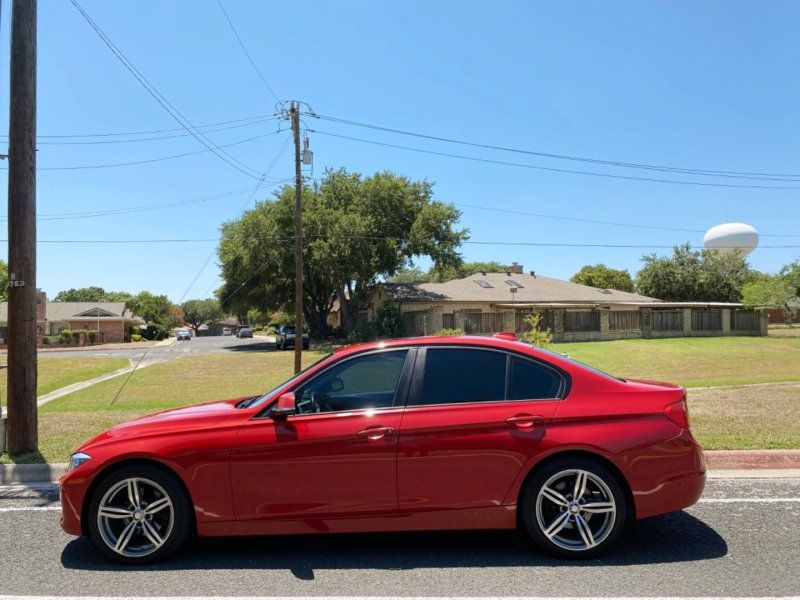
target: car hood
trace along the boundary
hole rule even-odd
[[[246,421],[252,414],[251,410],[237,408],[236,405],[249,397],[241,397],[232,399],[182,407],[148,415],[115,426],[81,446],[80,450],[116,440],[164,434],[174,435],[185,432],[237,425]]]

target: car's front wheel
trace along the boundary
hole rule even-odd
[[[191,520],[191,504],[185,492],[174,476],[164,470],[148,465],[133,465],[119,470],[106,477],[94,491],[88,512],[89,526],[92,541],[102,553],[118,561],[134,564],[154,562],[164,558],[180,547],[189,535]]]
[[[524,526],[537,545],[549,553],[557,556],[579,558],[594,556],[603,552],[617,540],[624,530],[628,509],[624,492],[618,481],[608,469],[597,461],[580,458],[565,458],[548,464],[533,474],[524,491],[520,509]]]

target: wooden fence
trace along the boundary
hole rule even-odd
[[[735,310],[731,310],[731,331],[748,332],[760,332],[761,328],[761,313],[752,311],[733,309]]]
[[[641,331],[641,311],[637,310],[627,310],[625,311],[609,311],[609,331]]]
[[[564,313],[564,331],[569,333],[576,332],[593,332],[600,331],[600,313],[597,311],[576,311],[574,312],[568,311]]]
[[[681,331],[683,328],[683,312],[680,310],[652,310],[652,330],[661,332],[668,331]]]
[[[722,331],[722,311],[717,309],[713,309],[711,310],[691,310],[691,329],[694,331]]]
[[[487,334],[496,333],[504,330],[504,313],[491,313],[465,312],[465,332],[468,334]]]
[[[540,315],[539,328],[540,331],[544,331],[548,329],[552,332],[555,326],[554,321],[554,313],[550,311],[542,311],[538,313]],[[522,333],[529,331],[530,327],[525,320],[533,312],[515,312],[515,332]]]

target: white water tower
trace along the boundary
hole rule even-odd
[[[703,239],[704,248],[709,249],[714,249],[724,253],[732,252],[734,249],[738,249],[743,255],[747,255],[757,247],[759,239],[759,235],[756,229],[748,224],[740,223],[725,223],[713,227],[706,232]]]

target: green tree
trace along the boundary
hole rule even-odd
[[[156,295],[146,291],[142,291],[131,299],[127,304],[133,313],[143,318],[149,323],[160,325],[168,331],[183,324],[183,314],[180,308],[172,303],[166,295]]]
[[[219,319],[224,315],[218,299],[212,298],[208,299],[196,299],[185,301],[180,307],[183,313],[183,320],[188,325],[197,333],[201,325],[209,323]]]
[[[800,260],[796,260],[781,268],[779,272],[779,277],[787,283],[792,290],[793,295],[800,297]]]
[[[428,281],[427,277],[427,273],[418,267],[412,266],[408,266],[399,270],[392,276],[387,278],[387,282],[396,283],[416,283]]]
[[[483,272],[506,272],[509,267],[495,261],[475,262],[461,262],[457,264],[431,268],[426,276],[425,281],[438,283],[463,278]]]
[[[547,349],[552,346],[552,333],[550,328],[541,329],[541,315],[534,312],[525,317],[525,321],[527,328],[525,332],[521,335],[523,341],[539,348]]]
[[[455,207],[433,199],[433,187],[428,181],[414,181],[385,171],[368,177],[342,170],[326,171],[319,182],[305,188],[303,193],[304,279],[303,313],[313,335],[321,336],[327,333],[327,317],[335,299],[339,300],[345,330],[351,330],[359,312],[366,304],[380,277],[391,277],[417,257],[427,256],[440,268],[459,263],[460,259],[457,249],[468,233],[455,227],[460,214]],[[278,191],[274,200],[262,202],[237,220],[224,224],[218,252],[225,284],[220,292],[223,297],[237,292],[230,300],[235,311],[261,305],[270,309],[294,305],[294,248],[292,243],[294,190],[290,185]]]
[[[6,262],[0,259],[0,301],[7,301],[8,297],[8,266]]]
[[[667,301],[689,301],[740,302],[743,286],[752,279],[752,274],[743,256],[739,252],[723,253],[712,250],[693,251],[688,243],[674,248],[672,256],[662,257],[655,254],[647,255],[642,258],[645,266],[637,273],[636,288],[639,293]]]
[[[616,269],[610,268],[601,263],[593,265],[584,265],[571,279],[572,282],[597,288],[619,290],[617,291],[633,292],[635,288],[634,283],[629,272],[624,269]]]
[[[80,288],[72,288],[67,290],[61,291],[55,296],[54,301],[61,302],[102,302],[106,294],[105,290],[102,287],[94,286]]]

